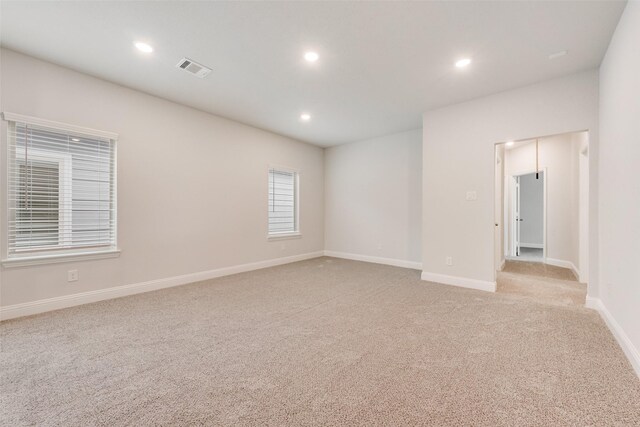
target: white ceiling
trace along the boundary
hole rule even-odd
[[[328,146],[420,127],[422,111],[599,66],[625,4],[617,1],[540,2],[536,1],[490,2],[142,2],[34,2],[1,1],[1,42],[4,46],[155,95],[268,130],[322,146]],[[203,81],[174,67],[184,55],[214,69]],[[134,49],[133,41],[147,41],[156,51],[147,56]],[[318,51],[321,60],[311,65],[301,59],[306,49]],[[453,67],[454,61],[465,56],[473,58],[473,64],[463,71]],[[298,116],[305,110],[313,115],[309,123],[301,123]],[[549,61],[550,54],[568,49],[569,55]]]

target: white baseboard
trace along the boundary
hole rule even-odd
[[[640,378],[640,353],[631,341],[622,328],[604,305],[600,299],[587,296],[585,306],[594,309],[598,311],[612,333],[628,359],[639,378]]]
[[[5,320],[95,302],[167,288],[230,275],[245,272],[261,269],[319,257],[323,256],[323,251],[309,253],[261,261],[206,271],[159,279],[138,283],[79,293],[18,304],[0,307],[0,320]]]
[[[496,292],[496,283],[487,281],[440,274],[423,271],[421,275],[422,280],[443,284],[491,292]]]
[[[519,246],[522,247],[536,249],[543,249],[544,245],[543,244],[531,243],[520,243]]]
[[[396,259],[379,257],[364,255],[347,253],[325,250],[324,255],[326,256],[373,263],[382,264],[412,269],[421,270],[422,268],[422,263],[418,262]]]
[[[564,260],[550,258],[546,258],[544,262],[549,265],[571,269],[574,274],[577,280],[579,278],[579,274],[578,270],[574,264],[572,262]]]
[[[597,298],[591,297],[588,295],[586,296],[585,307],[588,308],[593,309],[599,311],[601,306],[602,306],[601,300]]]

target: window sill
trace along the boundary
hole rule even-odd
[[[115,258],[120,256],[120,249],[110,249],[112,250],[60,254],[46,255],[28,256],[9,258],[2,260],[2,266],[6,268],[23,267],[37,265],[93,260],[100,259]]]
[[[293,239],[302,238],[302,234],[299,232],[295,232],[293,233],[287,233],[268,235],[267,240],[270,241],[284,240],[289,239]]]

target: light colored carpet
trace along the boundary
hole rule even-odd
[[[516,295],[533,302],[567,306],[584,306],[587,292],[587,285],[577,281],[572,271],[568,269],[541,263],[517,261],[506,261],[504,269],[497,274],[497,292],[502,293]]]
[[[588,309],[538,304],[515,296],[494,294],[422,282],[418,271],[330,258],[317,259],[1,323],[0,419],[3,425],[121,426],[172,425],[474,425],[479,426],[640,425],[640,382],[598,314]]]
[[[573,272],[569,269],[536,262],[511,261],[509,260],[505,262],[504,272],[531,275],[576,282],[577,280]]]

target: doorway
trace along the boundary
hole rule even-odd
[[[570,133],[495,144],[495,205],[494,209],[495,235],[495,261],[497,292],[514,294],[547,303],[569,305],[584,305],[588,274],[589,187],[588,152],[588,131]]]
[[[508,246],[508,259],[535,262],[544,262],[546,258],[546,188],[545,169],[535,172],[515,174],[509,177],[509,192],[508,196],[510,207],[508,215],[507,232],[511,240]]]

